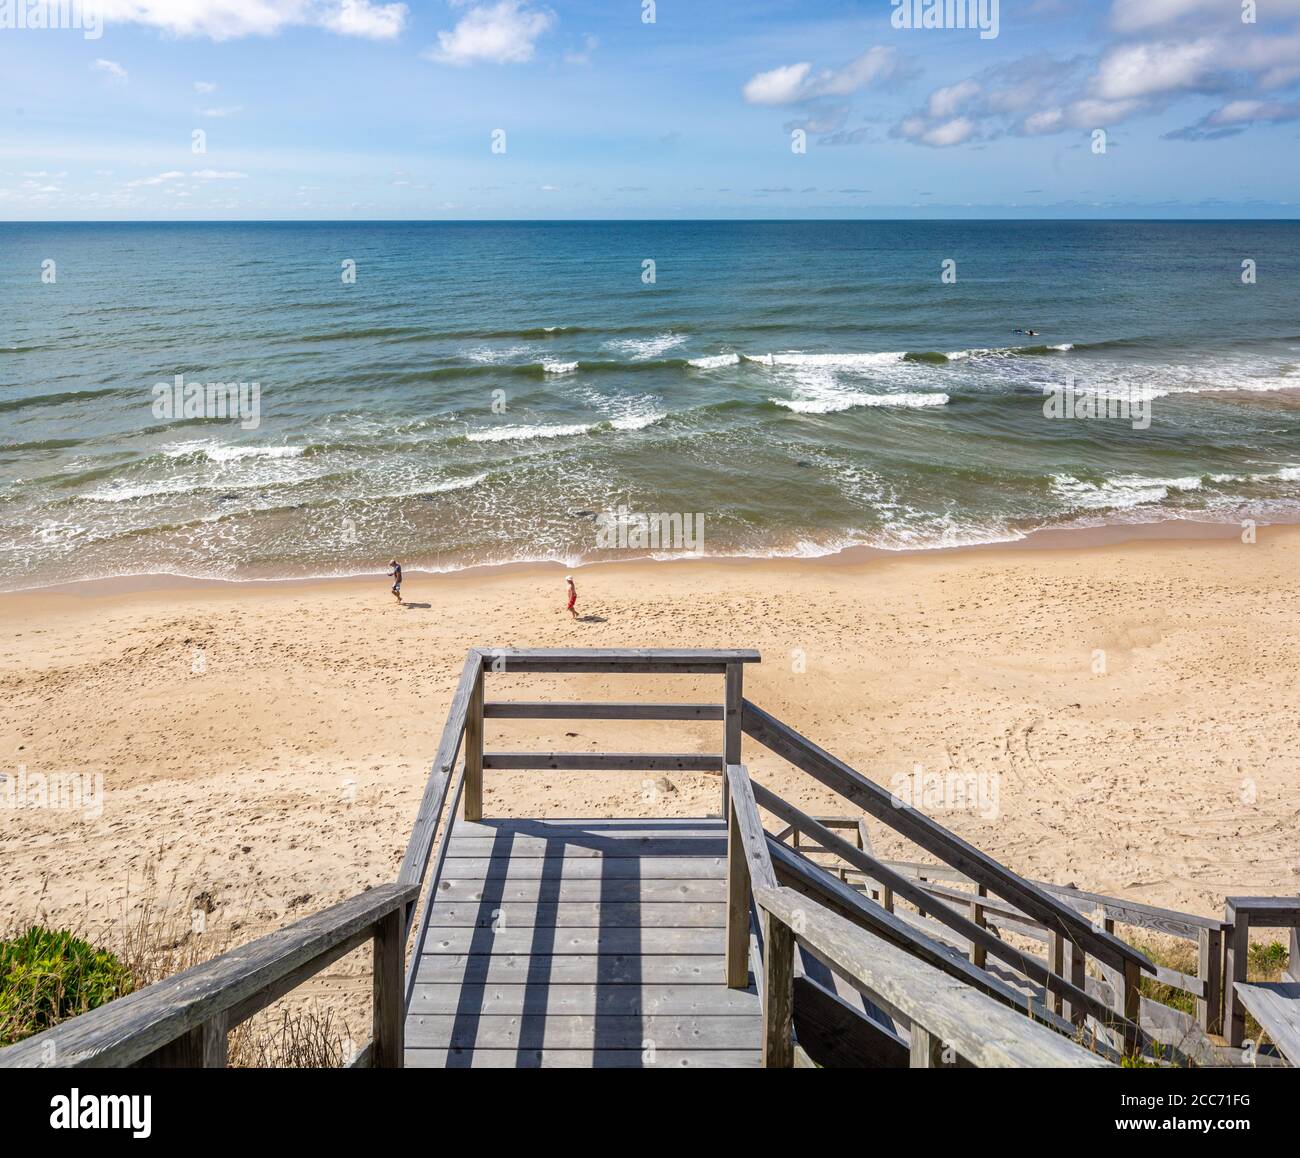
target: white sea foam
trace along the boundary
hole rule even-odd
[[[213,462],[223,463],[258,457],[276,459],[300,457],[304,451],[303,446],[232,446],[198,442],[191,442],[164,449],[163,454],[170,458],[180,458],[201,455]]]
[[[1052,482],[1052,491],[1078,509],[1098,510],[1103,509],[1126,509],[1165,500],[1172,491],[1185,492],[1202,489],[1202,480],[1198,475],[1175,478],[1152,478],[1136,476],[1118,476],[1104,480],[1099,484],[1090,483],[1068,475],[1055,475]]]
[[[543,363],[543,368],[546,373],[550,374],[561,375],[571,373],[578,369],[579,362],[575,361],[569,362],[548,361]]]
[[[483,346],[465,350],[463,355],[473,362],[480,364],[497,365],[530,353],[530,347],[522,345],[516,345],[505,348],[498,348]]]
[[[472,442],[493,442],[518,441],[578,435],[589,432],[594,427],[590,424],[568,424],[564,425],[523,425],[505,426],[471,432],[465,437]]]
[[[736,365],[740,363],[740,355],[736,353],[726,353],[717,355],[698,358],[689,360],[688,364],[692,367],[700,369],[713,369]]]
[[[611,420],[611,425],[616,429],[628,431],[640,430],[650,426],[660,421],[666,416],[662,412],[631,414]]]
[[[945,355],[949,361],[959,361],[972,358],[993,357],[1010,357],[1023,354],[1026,350],[1036,348],[1036,344],[1032,343],[1024,346],[987,348],[974,348],[950,352]],[[1048,344],[1044,343],[1041,348],[1057,352],[1068,352],[1075,349],[1075,345],[1071,343]]]
[[[814,354],[797,352],[771,353],[764,355],[743,355],[744,360],[768,366],[806,367],[826,370],[857,371],[904,362],[906,352],[852,353],[818,353]]]
[[[851,393],[818,398],[792,399],[772,398],[773,403],[799,413],[826,414],[861,407],[927,408],[944,406],[950,401],[949,395],[941,393],[926,393],[872,394]]]
[[[605,344],[606,348],[625,355],[635,361],[647,360],[660,356],[666,352],[683,344],[686,340],[685,336],[671,333],[664,333],[651,337],[641,337],[609,340]]]

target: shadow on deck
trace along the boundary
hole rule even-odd
[[[405,1029],[407,1067],[753,1067],[760,1063],[761,1008],[752,979],[748,989],[728,989],[724,969],[726,917],[726,826],[721,820],[491,820],[471,823],[457,818],[421,940]]]

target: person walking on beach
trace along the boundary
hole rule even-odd
[[[568,598],[566,608],[574,619],[578,619],[575,608],[577,597],[576,587],[572,575],[566,577],[567,591]]]
[[[402,569],[400,563],[395,559],[390,561],[389,567],[393,569],[387,574],[395,580],[391,589],[399,605],[403,602],[401,594],[402,574]]]

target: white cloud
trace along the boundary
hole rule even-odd
[[[980,86],[972,80],[967,80],[957,84],[935,90],[931,95],[928,102],[929,116],[936,118],[951,117],[960,107],[980,92]]]
[[[1055,132],[1063,127],[1064,112],[1060,107],[1041,110],[1026,117],[1021,125],[1021,131],[1027,135],[1038,135]]]
[[[100,58],[95,60],[92,66],[93,70],[104,73],[115,81],[127,82],[128,78],[127,70],[119,63],[114,61]]]
[[[1110,17],[1111,24],[1119,33],[1128,34],[1148,32],[1173,25],[1187,26],[1215,20],[1225,25],[1242,23],[1242,5],[1236,0],[1113,0]],[[1261,0],[1259,16],[1271,20],[1280,16],[1300,14],[1300,0]]]
[[[309,26],[323,28],[341,35],[378,39],[393,39],[403,30],[409,10],[405,3],[377,3],[372,0],[100,0],[105,23],[134,23],[154,27],[172,35],[206,37],[217,41],[255,35],[272,35],[292,26]]]
[[[222,106],[200,110],[200,116],[207,118],[223,118],[235,115],[242,111],[242,106]]]
[[[404,3],[373,4],[368,0],[343,0],[336,10],[325,14],[321,22],[322,26],[341,35],[380,40],[396,38],[402,31],[408,10]]]
[[[203,81],[194,81],[194,91],[199,94],[206,95],[216,92],[218,87],[215,83]]]
[[[526,0],[498,0],[498,3],[473,6],[458,22],[452,30],[438,32],[438,47],[426,49],[422,56],[439,63],[462,66],[478,63],[524,63],[534,58],[536,41],[554,25],[556,18],[551,10],[529,7]],[[459,0],[458,6],[463,6],[465,0]]]
[[[1153,42],[1119,46],[1102,56],[1095,79],[1095,90],[1105,100],[1124,100],[1178,91],[1192,91],[1205,86],[1214,72],[1222,67],[1219,43],[1209,38],[1185,43]]]
[[[186,174],[181,171],[169,171],[150,177],[137,179],[127,183],[127,187],[156,186],[184,178]]]
[[[823,97],[844,97],[896,75],[901,70],[902,58],[894,48],[874,46],[840,69],[823,69],[813,74],[811,62],[801,62],[776,68],[755,75],[743,86],[742,93],[747,103],[765,105],[782,105]]]
[[[967,117],[955,118],[932,125],[920,116],[907,117],[898,127],[897,134],[913,142],[937,148],[951,147],[966,142],[976,133],[976,123]]]
[[[1206,123],[1219,126],[1235,125],[1265,121],[1282,121],[1300,119],[1300,102],[1270,102],[1243,99],[1229,102],[1206,117]]]
[[[202,181],[219,180],[238,180],[247,178],[247,174],[239,171],[228,171],[209,169],[202,169],[188,173],[177,170],[169,171],[152,176],[131,181],[126,183],[127,188],[162,186],[189,178]]]
[[[1253,125],[1286,123],[1300,120],[1300,101],[1280,102],[1251,99],[1237,99],[1229,102],[1209,113],[1194,125],[1165,134],[1168,139],[1195,141],[1216,139],[1236,135]]]
[[[777,105],[793,103],[803,98],[805,80],[812,67],[811,62],[802,62],[780,67],[756,75],[747,82],[742,91],[745,100],[750,104]]]

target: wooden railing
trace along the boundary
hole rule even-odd
[[[801,892],[779,887],[774,855],[781,856],[780,840],[763,828],[759,806],[771,811],[778,799],[753,783],[744,765],[727,767],[731,809],[728,831],[728,925],[726,971],[729,987],[747,985],[751,914],[759,920],[760,947],[756,971],[764,1007],[763,1065],[777,1068],[812,1062],[794,1036],[797,974],[796,942],[810,950],[870,1000],[910,1028],[910,1065],[1108,1065],[1104,1057],[1069,1041],[1072,1025],[1058,1021],[1053,1029],[1034,1020],[1028,1002],[973,968],[948,969],[944,954],[925,954],[916,938],[901,932],[888,916],[869,930]],[[809,831],[832,851],[857,850],[817,821]],[[784,807],[780,819],[811,821],[795,810]]]
[[[1157,967],[1143,954],[1104,929],[1094,928],[1075,908],[991,858],[793,730],[747,700],[742,705],[743,731],[859,808],[958,871],[991,894],[1008,901],[1040,923],[1056,942],[1057,980],[1045,981],[1060,1009],[1067,997],[1070,1020],[1081,1027],[1090,1015],[1121,1030],[1125,1052],[1133,1052],[1143,1043],[1140,1027],[1140,978],[1143,971],[1154,975]],[[1086,960],[1090,955],[1118,977],[1114,1009],[1104,1019],[1098,1015],[1095,999],[1086,994]],[[925,912],[948,923],[962,921],[963,936],[978,926],[941,902],[930,901]],[[873,874],[889,874],[888,886],[896,890],[902,878],[859,851],[859,864],[871,863]],[[977,935],[978,946],[986,952],[996,947]],[[792,870],[806,873],[807,859]],[[821,839],[833,835],[821,825]],[[793,824],[791,814],[782,818]]]
[[[1105,1058],[1010,1009],[959,980],[917,962],[914,957],[788,888],[757,888],[754,893],[765,927],[765,983],[763,995],[763,1055],[766,1066],[794,1066],[797,1055],[793,1037],[793,990],[795,945],[802,945],[824,961],[857,990],[910,1028],[910,1065],[915,1068],[970,1067],[1103,1068],[1109,1065]]]
[[[1206,1034],[1222,1034],[1224,1019],[1224,939],[1231,926],[1222,920],[1174,911],[1036,880],[1035,884],[1113,934],[1117,924],[1192,942],[1198,945],[1197,973],[1188,974],[1156,965],[1154,980],[1192,997],[1196,1003],[1196,1024]],[[1058,947],[1047,927],[1008,902],[989,897],[971,878],[946,866],[919,862],[881,861],[892,872],[907,876],[928,896],[949,905],[959,905],[972,911],[971,920],[983,927],[1015,934],[1047,945],[1049,966],[1061,971]],[[849,880],[862,883],[873,898],[890,908],[893,904],[893,893],[889,885],[871,873],[849,869],[845,873]],[[1112,990],[1119,984],[1114,971],[1100,968]],[[933,906],[919,906],[924,912],[934,914]]]
[[[0,1051],[0,1067],[99,1067],[154,1066],[225,1067],[229,1031],[366,941],[373,941],[372,1041],[363,1052],[366,1063],[381,1068],[399,1068],[403,1061],[404,1006],[402,980],[405,911],[417,890],[414,886],[382,885],[196,967],[99,1007]]]

